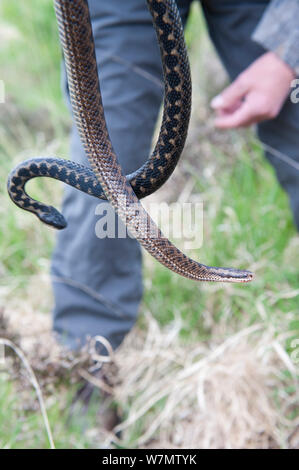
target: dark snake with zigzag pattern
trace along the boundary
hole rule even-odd
[[[183,30],[175,0],[147,0],[156,30],[161,51],[165,85],[164,112],[158,141],[153,153],[142,167],[133,174],[126,177],[120,167],[112,147],[105,121],[99,86],[93,38],[87,0],[55,0],[56,14],[59,26],[60,38],[64,53],[72,105],[75,119],[92,170],[72,162],[53,158],[41,158],[31,159],[18,165],[11,173],[8,180],[8,191],[11,198],[18,206],[35,214],[44,222],[57,228],[64,228],[66,223],[62,215],[54,208],[33,200],[25,191],[24,186],[29,179],[39,176],[47,176],[61,180],[95,197],[107,198],[129,229],[143,246],[159,261],[170,269],[186,277],[197,280],[241,282],[249,282],[253,276],[251,272],[226,268],[212,268],[193,261],[178,250],[160,231],[143,208],[138,199],[150,194],[161,186],[171,174],[176,165],[184,146],[190,117],[191,99],[191,83],[189,65],[183,35]]]

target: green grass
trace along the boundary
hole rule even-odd
[[[232,136],[232,152],[211,143],[210,148],[215,160],[216,174],[208,178],[193,159],[183,166],[185,180],[194,179],[196,193],[201,192],[204,196],[204,246],[192,253],[193,257],[211,265],[233,266],[254,269],[257,278],[249,285],[199,285],[175,275],[158,264],[147,259],[145,266],[145,294],[142,312],[148,310],[165,326],[178,315],[183,318],[182,336],[187,342],[189,338],[209,339],[211,332],[207,317],[226,326],[226,335],[255,322],[265,322],[274,327],[277,334],[285,333],[285,349],[290,353],[290,339],[299,337],[298,312],[298,296],[284,296],[298,289],[299,273],[298,242],[286,196],[279,186],[269,164],[263,159],[261,150],[249,133],[245,138],[234,132]],[[15,297],[23,298],[31,278],[45,270],[53,247],[54,232],[41,224],[31,215],[21,211],[10,202],[5,188],[8,171],[18,162],[27,157],[42,154],[68,155],[68,143],[67,130],[69,119],[60,89],[60,52],[52,0],[43,0],[42,8],[39,0],[28,0],[21,2],[3,0],[0,4],[0,36],[6,34],[1,42],[0,60],[2,64],[0,79],[5,81],[7,103],[0,106],[0,215],[1,219],[0,242],[0,308],[6,306]],[[0,380],[0,447],[48,447],[40,414],[32,411],[24,412],[13,381]],[[70,424],[57,399],[48,406],[49,418],[57,447],[84,447],[92,445],[82,434],[80,425]],[[61,197],[61,185],[53,181],[34,181],[30,190],[38,198],[58,205]],[[187,41],[190,46],[204,24],[196,8],[187,31]],[[71,392],[66,394],[64,408],[69,407]],[[203,167],[210,162],[202,161]],[[144,320],[141,312],[140,323]],[[238,144],[234,151],[234,141]]]
[[[33,390],[28,399],[28,391],[25,399],[19,387],[16,394],[17,384],[11,381],[7,375],[0,378],[0,449],[25,449],[50,448],[49,440],[46,431],[42,416],[39,408],[24,410],[24,402],[30,401],[35,404]],[[47,405],[47,412],[50,425],[55,438],[55,447],[58,449],[66,449],[90,448],[94,446],[87,430],[93,430],[96,422],[95,418],[98,407],[97,403],[92,403],[86,416],[74,415],[71,419],[68,412],[70,407],[73,395],[76,389],[72,386],[64,393],[59,395],[59,399],[49,401]]]
[[[0,26],[5,31],[9,31],[7,40],[2,41],[0,56],[1,63],[6,65],[1,70],[1,79],[5,81],[7,95],[13,99],[19,107],[29,110],[42,110],[50,113],[51,123],[59,128],[62,115],[65,119],[66,113],[60,88],[60,66],[61,54],[58,39],[58,34],[52,0],[43,0],[42,7],[38,0],[32,0],[24,2],[10,1],[5,0],[0,3]]]
[[[7,195],[5,186],[8,173],[16,163],[27,158],[40,155],[49,155],[68,156],[67,129],[69,125],[69,117],[62,95],[60,84],[60,68],[61,56],[57,28],[52,0],[44,0],[42,7],[37,0],[23,2],[9,1],[0,2],[0,37],[3,35],[0,60],[5,65],[1,70],[0,78],[5,84],[6,103],[0,106],[0,153],[1,205],[0,212],[3,222],[0,233],[0,265],[6,274],[6,278],[2,278],[1,283],[14,282],[23,286],[28,275],[37,272],[40,260],[49,258],[53,242],[53,232],[34,224],[36,230],[32,230],[33,218],[29,217],[24,219],[20,211],[12,206]],[[62,186],[54,181],[35,181],[28,185],[33,196],[59,204]],[[29,246],[36,245],[36,249],[30,250]]]
[[[283,293],[297,289],[299,277],[298,261],[294,250],[293,257],[287,253],[296,235],[286,196],[278,185],[272,170],[262,157],[260,150],[250,151],[245,147],[235,162],[228,169],[224,168],[228,156],[222,155],[221,187],[216,190],[220,193],[215,217],[210,216],[209,205],[215,209],[215,203],[212,199],[212,188],[207,188],[203,177],[197,175],[201,188],[211,192],[205,204],[204,222],[208,229],[204,233],[204,243],[202,248],[193,253],[194,257],[212,265],[232,266],[246,268],[253,266],[257,278],[251,284],[234,286],[224,285],[216,290],[213,286],[201,285],[179,278],[155,263],[153,272],[145,294],[145,305],[149,311],[157,311],[159,320],[164,324],[173,320],[178,312],[184,317],[186,326],[184,330],[187,334],[192,331],[204,336],[208,333],[204,326],[204,316],[207,310],[212,310],[215,320],[220,319],[229,307],[229,316],[237,327],[260,320],[259,307],[261,302],[267,313],[267,320],[274,324],[283,319],[284,315],[292,313],[294,320],[298,312],[298,297],[278,300],[273,306],[273,296],[282,297]],[[220,232],[219,227],[224,227]]]

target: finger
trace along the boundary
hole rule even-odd
[[[211,107],[216,110],[221,109],[227,109],[234,108],[241,104],[243,98],[248,91],[249,87],[246,81],[240,76],[228,87],[219,95],[213,98],[211,102]]]
[[[243,102],[242,101],[238,101],[238,102],[234,104],[235,105],[230,107],[224,108],[220,108],[215,110],[217,118],[219,116],[220,116],[234,113],[241,105],[242,107]]]
[[[254,123],[259,121],[261,117],[256,114],[256,108],[253,101],[248,99],[248,100],[244,101],[241,107],[238,108],[235,112],[231,113],[224,113],[220,116],[216,118],[214,123],[216,127],[223,129],[227,129],[234,128],[249,126]]]

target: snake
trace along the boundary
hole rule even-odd
[[[162,186],[172,173],[178,162],[186,140],[191,109],[191,75],[181,19],[175,0],[146,0],[152,17],[161,53],[164,81],[164,97],[162,121],[158,139],[153,152],[142,166],[132,174],[125,175],[113,148],[106,122],[100,87],[93,34],[88,4],[88,0],[54,0],[60,42],[63,50],[74,119],[91,168],[70,161],[53,157],[39,157],[26,160],[13,169],[8,178],[7,186],[9,195],[14,203],[23,209],[32,212],[43,222],[58,229],[65,228],[67,224],[62,214],[55,208],[35,200],[26,193],[25,186],[30,179],[41,176],[57,179],[99,199],[107,199],[127,228],[130,234],[159,262],[172,271],[182,276],[196,281],[247,282],[253,280],[253,272],[239,269],[207,266],[188,257],[166,238],[142,205],[140,199],[152,193]]]

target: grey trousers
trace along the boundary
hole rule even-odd
[[[137,242],[131,238],[121,239],[98,239],[95,234],[95,209],[100,201],[66,186],[63,203],[63,213],[69,226],[59,233],[52,260],[53,291],[55,300],[54,317],[54,329],[69,347],[75,348],[83,344],[88,336],[101,335],[107,338],[115,349],[120,344],[126,334],[134,325],[142,295],[142,262],[140,248]],[[105,114],[114,148],[125,171],[131,172],[142,164],[148,156],[153,132],[163,94],[161,64],[159,51],[150,15],[147,9],[145,0],[89,0]],[[212,40],[229,74],[233,79],[265,50],[250,40],[251,35],[269,1],[261,0],[240,2],[236,0],[202,0],[203,7]],[[278,117],[259,126],[258,132],[263,141],[299,161],[299,107],[288,102]],[[267,154],[276,171],[278,179],[289,195],[296,223],[299,228],[299,174],[286,164]],[[71,160],[88,165],[87,161],[75,127],[71,135]],[[177,0],[184,23],[188,16],[191,0]]]

